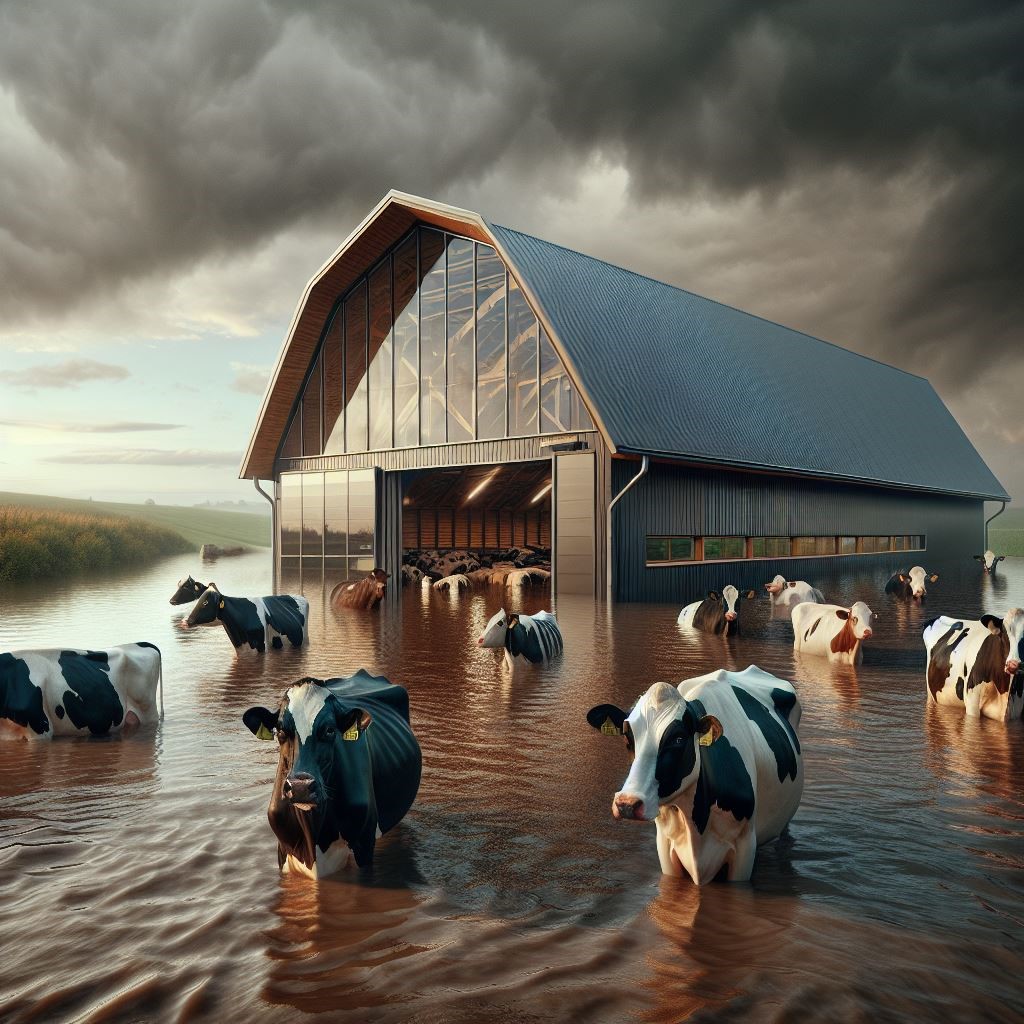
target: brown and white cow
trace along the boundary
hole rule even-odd
[[[990,614],[983,615],[980,620],[962,620],[941,616],[925,626],[922,635],[927,651],[927,682],[930,697],[938,704],[963,707],[968,716],[1007,721],[1021,717],[1024,710],[1024,610],[1012,607],[1001,618]]]
[[[922,566],[915,566],[904,572],[893,573],[885,587],[885,593],[904,598],[923,599],[927,594],[926,583],[935,583],[940,579],[937,573],[928,574]]]
[[[795,650],[812,655],[827,657],[830,662],[853,665],[861,663],[862,657],[861,642],[872,637],[874,614],[864,602],[858,601],[848,608],[829,604],[803,603],[796,606],[792,612]]]
[[[824,597],[821,591],[805,581],[787,581],[783,575],[777,574],[772,581],[764,584],[765,589],[770,596],[774,608],[791,608],[801,603],[824,603]]]
[[[336,585],[331,592],[330,601],[333,607],[371,609],[377,607],[385,596],[387,580],[391,575],[380,568],[375,568],[368,576],[361,580],[353,583],[343,582]]]

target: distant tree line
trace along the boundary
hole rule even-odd
[[[13,582],[51,577],[90,570],[126,567],[142,564],[160,557],[194,550],[194,546],[179,534],[136,518],[77,514],[28,507],[0,506],[0,582]]]

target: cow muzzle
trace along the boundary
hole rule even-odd
[[[871,638],[873,634],[873,630],[870,628],[865,628],[862,635],[862,638],[865,639]]]
[[[1005,666],[1006,673],[1010,675],[1015,675],[1020,670],[1021,662],[1017,659],[1007,659]]]
[[[732,622],[736,621],[737,617],[737,613],[733,611],[729,611],[725,613],[725,618],[727,622]]]
[[[644,801],[640,798],[624,794],[617,794],[613,801],[612,812],[614,817],[618,819],[635,820],[640,821],[645,820],[644,813]]]
[[[317,798],[314,777],[308,773],[299,772],[287,777],[282,787],[282,797],[291,802],[292,806],[299,810],[311,810],[317,805]]]

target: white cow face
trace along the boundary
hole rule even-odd
[[[926,587],[926,582],[934,583],[938,581],[938,575],[933,573],[929,576],[924,568],[920,566],[915,566],[910,569],[908,573],[912,597],[919,598],[926,596],[927,592]]]
[[[701,768],[697,750],[700,735],[714,731],[720,736],[723,727],[714,716],[700,717],[694,707],[681,696],[677,688],[663,682],[657,682],[639,699],[629,715],[610,705],[600,705],[588,712],[588,721],[599,730],[609,722],[620,725],[629,747],[634,752],[634,760],[623,786],[613,797],[612,811],[614,818],[647,821],[657,818],[660,805],[666,803],[694,782]]]
[[[766,590],[770,594],[775,595],[781,593],[786,586],[786,579],[780,574],[775,577],[772,581],[764,585]]]
[[[858,601],[849,608],[849,621],[855,637],[859,639],[867,639],[873,635],[873,628],[874,614],[864,602]]]
[[[995,556],[994,552],[990,550],[986,550],[983,555],[974,555],[975,560],[983,562],[984,569],[986,573],[990,573],[994,572],[998,563],[1004,560],[1005,556]]]
[[[1017,608],[1012,608],[1003,616],[1002,625],[1006,632],[1009,639],[1009,650],[1005,667],[1008,674],[1013,675],[1019,671],[1024,660],[1024,610]]]
[[[724,612],[726,621],[732,622],[736,621],[738,614],[738,602],[741,596],[739,591],[734,585],[726,585],[722,591],[722,596],[724,604]],[[755,598],[755,591],[749,590],[742,595],[748,599]]]
[[[503,608],[491,617],[478,640],[478,645],[488,648],[504,648],[507,631],[512,624]]]

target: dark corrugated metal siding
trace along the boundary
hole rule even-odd
[[[621,499],[614,511],[613,563],[616,599],[627,601],[680,601],[726,584],[759,587],[778,572],[790,577],[819,573],[845,559],[895,568],[910,561],[938,561],[969,556],[979,550],[983,537],[983,504],[979,500],[770,476],[678,467],[654,463],[647,475]],[[658,534],[705,536],[777,536],[923,534],[927,537],[927,555],[898,553],[734,562],[703,562],[680,566],[646,567],[645,536]],[[612,463],[613,493],[618,493],[639,470],[639,461],[615,459]]]

